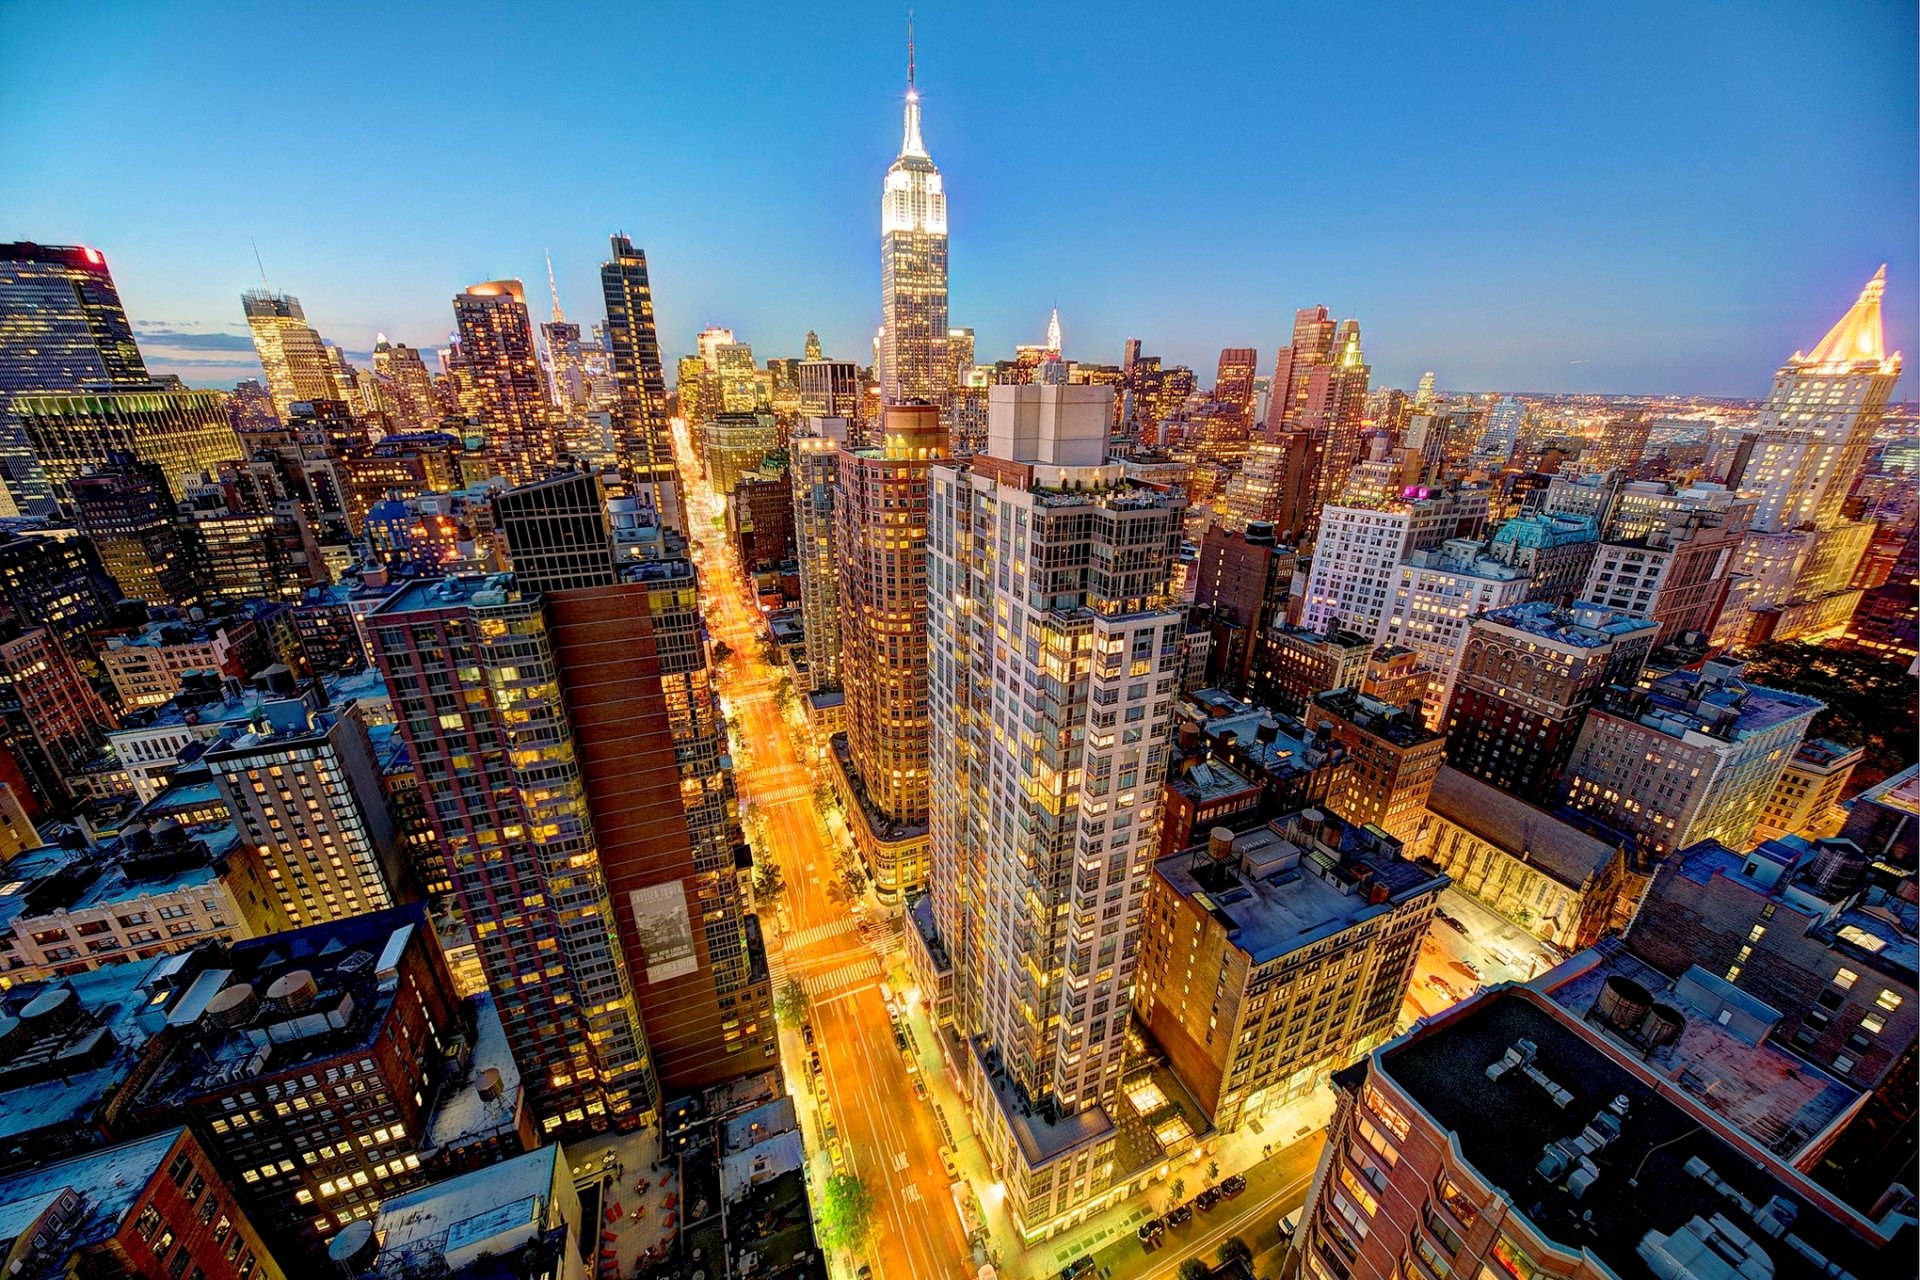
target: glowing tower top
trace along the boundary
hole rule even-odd
[[[948,254],[946,203],[941,176],[926,152],[922,134],[911,18],[908,33],[908,79],[901,150],[885,176],[882,203],[882,260],[883,316],[878,352],[883,398],[890,403],[920,400],[937,403],[948,382],[946,352],[948,325]]]

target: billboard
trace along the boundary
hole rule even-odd
[[[698,967],[690,919],[681,882],[670,881],[629,892],[629,896],[637,935],[645,957],[645,980],[651,984],[695,973]]]

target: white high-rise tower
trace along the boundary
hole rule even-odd
[[[886,175],[881,204],[883,316],[877,355],[883,398],[888,404],[917,399],[938,404],[950,381],[946,351],[948,328],[948,237],[946,204],[941,175],[929,157],[922,140],[915,75],[912,30],[909,25],[909,74],[902,149]]]

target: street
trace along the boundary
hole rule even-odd
[[[748,747],[734,763],[741,806],[753,812],[762,838],[755,854],[779,862],[787,882],[777,910],[761,904],[776,995],[789,979],[798,979],[808,991],[828,1115],[810,1105],[808,1052],[794,1029],[781,1029],[782,1059],[789,1087],[800,1110],[816,1188],[828,1171],[825,1125],[830,1119],[850,1170],[863,1175],[879,1204],[873,1234],[863,1258],[878,1280],[972,1276],[975,1271],[939,1155],[940,1135],[929,1109],[917,1101],[882,998],[885,958],[864,938],[850,903],[829,893],[835,877],[835,851],[815,799],[812,749],[783,715],[778,694],[783,672],[762,658],[760,620],[743,597],[746,587],[715,520],[723,506],[702,479],[683,427],[676,442],[703,589],[701,599],[711,637],[732,650],[715,675],[737,740]]]

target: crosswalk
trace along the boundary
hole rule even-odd
[[[844,917],[829,923],[812,927],[786,936],[783,940],[783,949],[796,949],[803,948],[821,940],[848,932],[856,927],[857,921]]]
[[[816,996],[862,980],[880,975],[885,968],[877,957],[870,956],[823,974],[814,975],[803,979],[803,986],[810,996]]]

